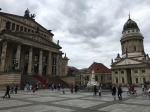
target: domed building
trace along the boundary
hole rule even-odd
[[[122,55],[118,54],[114,61],[112,60],[111,68],[112,70],[112,83],[117,83],[125,85],[126,84],[133,84],[138,85],[142,84],[147,81],[150,81],[150,62],[149,55],[147,54],[145,54],[143,42],[144,38],[142,34],[141,35],[140,30],[136,22],[131,19],[129,14],[129,18],[126,23],[125,23],[123,28],[121,40],[120,39],[122,51]]]

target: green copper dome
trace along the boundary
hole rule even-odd
[[[132,28],[140,30],[139,29],[137,23],[129,18],[125,24],[124,23],[123,31],[127,30],[128,29],[132,29]]]

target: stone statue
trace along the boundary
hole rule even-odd
[[[31,18],[34,19],[36,15],[35,14],[31,14]]]
[[[92,74],[92,75],[91,79],[95,79],[95,71],[93,69]]]
[[[25,12],[24,17],[30,17],[29,13],[30,15],[30,12],[28,8],[27,9]]]
[[[57,45],[59,45],[59,39],[57,42]]]

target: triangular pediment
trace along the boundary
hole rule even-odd
[[[5,14],[3,15],[7,18],[9,18],[13,20],[21,23],[25,25],[28,25],[32,27],[37,28],[38,26],[39,30],[46,32],[47,32],[47,29],[46,29],[35,21],[34,19],[28,18],[23,17],[25,16],[21,16],[10,14]]]
[[[114,65],[125,65],[134,64],[138,64],[143,63],[137,60],[129,59],[125,59],[121,61]]]

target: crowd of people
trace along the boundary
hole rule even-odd
[[[11,86],[8,84],[6,84],[6,92],[2,98],[6,98],[4,97],[10,98],[10,94],[15,94],[13,93],[17,94],[18,89],[18,85],[16,84],[17,85],[13,84]]]
[[[114,100],[116,100],[116,96],[118,96],[118,99],[121,100],[122,100],[122,92],[123,94],[122,86],[120,85],[114,85],[116,84],[112,85],[112,90],[111,88],[112,95]],[[6,92],[2,98],[6,98],[4,97],[10,98],[10,94],[15,94],[13,93],[17,94],[18,89],[18,85],[16,84],[17,85],[13,84],[11,85],[7,84],[6,87]],[[46,86],[40,85],[37,82],[33,87],[31,84],[27,83],[25,83],[24,87],[24,91],[33,91],[33,93],[39,89],[39,85],[40,87],[40,89],[45,89]],[[64,85],[62,84],[49,84],[49,87],[48,88],[53,91],[61,92],[61,90],[63,94],[65,94]],[[101,83],[97,88],[97,85],[94,85],[93,88],[94,93],[93,96],[96,96],[98,91],[99,95],[99,98],[102,94],[102,90],[103,86]],[[77,93],[79,89],[79,84],[70,84],[69,86],[71,94],[72,93],[74,92]],[[127,84],[127,87],[130,94],[131,94],[135,91],[135,87],[134,84]],[[150,100],[150,86],[145,86],[143,83],[142,87],[142,91],[148,91],[148,94]]]

